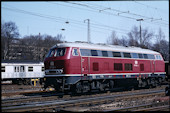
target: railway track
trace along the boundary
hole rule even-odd
[[[60,99],[55,96],[46,98],[41,97],[41,100],[33,101],[31,101],[37,98],[35,97],[31,99],[31,96],[29,101],[29,99],[25,99],[24,102],[22,98],[18,103],[15,99],[11,100],[2,100],[2,111],[5,112],[19,112],[36,111],[40,112],[45,111],[52,111],[67,110],[64,108],[67,108],[75,106],[92,106],[98,104],[105,104],[111,102],[116,102],[122,100],[130,100],[137,99],[145,97],[152,97],[159,96],[163,96],[165,95],[164,90],[160,90],[160,89],[158,90],[153,90],[149,91],[149,90],[144,92],[142,91],[130,92],[119,94],[111,94],[95,96],[82,96],[78,97],[60,98]],[[39,98],[40,100],[40,97]]]
[[[167,102],[153,103],[145,104],[134,106],[127,107],[115,109],[108,110],[104,110],[104,112],[119,111],[160,111],[164,110],[165,111],[169,111],[170,108],[169,103],[170,102],[165,101]]]

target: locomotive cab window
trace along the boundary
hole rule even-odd
[[[78,56],[79,55],[78,50],[79,49],[73,49],[72,55],[74,56]]]
[[[54,54],[55,58],[57,56],[64,56],[66,48],[57,48],[56,52],[55,50],[55,56]]]
[[[51,49],[47,55],[47,57],[51,57],[64,56],[66,48],[54,48],[56,49]]]

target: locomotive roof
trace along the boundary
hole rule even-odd
[[[79,47],[85,49],[93,49],[100,50],[113,51],[128,52],[140,53],[153,54],[161,54],[157,52],[152,50],[146,49],[141,48],[132,46],[127,47],[123,46],[114,45],[98,44],[87,43],[75,42],[67,42],[65,43],[59,43],[52,47],[52,48],[61,47]]]

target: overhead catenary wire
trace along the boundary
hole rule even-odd
[[[97,5],[97,4],[90,6],[92,4],[88,5],[87,4],[85,5],[81,5],[83,4],[73,2],[65,1],[63,2],[68,3],[81,6],[92,9],[94,9],[101,13],[109,14],[114,16],[118,16],[130,19],[134,20],[138,19],[133,17],[120,15],[117,14],[124,13],[131,15],[141,17],[145,19],[143,20],[150,20],[148,19],[153,20],[157,20],[157,18],[149,17],[148,17],[141,15],[133,13],[132,13],[129,11],[121,11],[116,9],[105,7]],[[107,11],[109,10],[105,10],[101,11],[101,8],[102,7],[102,9],[108,9],[119,13],[114,14],[110,12]],[[158,23],[158,24],[158,25],[162,25],[161,24],[165,25],[169,25],[170,24],[162,23]],[[152,23],[152,21],[148,21],[148,23],[157,24],[156,23]],[[166,20],[161,19],[164,21]]]
[[[65,22],[63,21],[68,19],[60,17],[59,17],[48,15],[38,13],[22,10],[17,8],[13,8],[3,7],[2,8],[13,11],[22,13],[31,15],[40,17],[44,18],[51,19],[57,22],[61,21]],[[92,23],[91,22],[91,26],[98,29],[109,30],[106,28],[109,28],[113,30],[117,30],[115,31],[120,32],[126,34],[125,31],[129,31],[124,29],[119,28],[121,29],[113,27],[105,25],[98,24]],[[68,20],[72,22],[71,23],[79,25],[83,26],[82,25],[84,26],[84,23],[82,21],[70,19]],[[99,30],[98,32],[100,32]],[[118,30],[120,31],[117,31]]]
[[[21,9],[15,8],[10,9],[12,8],[8,8],[8,10],[15,11],[22,13],[30,14],[31,15],[38,16],[44,18],[51,19],[57,22],[61,22],[61,21],[65,22],[63,21],[65,20],[69,20],[65,18],[48,15],[43,14],[27,11]],[[111,28],[109,29],[110,31],[115,30],[117,32],[125,34],[127,34],[128,31],[130,31],[125,29],[119,28],[118,28],[106,25],[101,24],[91,23],[91,26],[94,28],[99,29],[97,30],[95,30],[93,29],[92,31],[101,33],[102,32],[98,31],[99,30],[103,30],[101,31],[105,30],[109,31],[108,30],[107,28]],[[71,20],[71,23],[73,23],[81,27],[81,28],[85,28],[83,22],[79,20],[77,20],[69,19],[70,22]],[[99,10],[97,10],[94,8],[92,8],[96,10],[96,11],[93,10],[93,12],[96,12],[99,13]],[[113,13],[107,12],[108,13],[112,14]],[[83,10],[85,10],[84,7]],[[4,8],[3,6],[2,8]]]

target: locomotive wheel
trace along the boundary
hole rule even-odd
[[[81,82],[79,82],[75,84],[73,91],[76,93],[81,93],[82,91],[82,87]]]
[[[89,92],[90,90],[90,85],[88,81],[83,81],[82,90],[82,92]]]
[[[88,81],[81,81],[77,83],[72,86],[71,91],[74,93],[80,93],[78,94],[88,92],[90,91],[90,85]]]
[[[109,81],[109,87],[111,91],[114,87],[114,81],[112,80]]]

